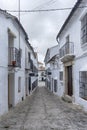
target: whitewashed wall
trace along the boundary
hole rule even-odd
[[[16,35],[16,37],[14,41],[14,47],[19,48],[18,39],[19,39],[18,36],[18,27],[11,19],[7,18],[2,14],[0,14],[0,38],[1,36],[0,45],[1,45],[0,48],[0,55],[1,59],[0,68],[0,82],[1,80],[0,85],[0,114],[2,114],[8,111],[8,28],[12,30],[11,31]],[[19,71],[15,72],[14,91],[15,89],[14,94],[14,105],[15,105],[19,102],[20,102],[22,97],[25,97],[25,46],[24,48],[25,44],[24,35],[25,34],[21,33],[20,39],[21,43],[20,41],[20,46],[22,50],[21,69],[20,67]],[[22,87],[21,85],[21,91],[22,92],[18,93],[18,76],[20,76],[22,78],[21,83]]]
[[[20,48],[22,49],[21,62],[21,68],[17,70],[19,71],[15,72],[15,101],[14,105],[15,105],[19,102],[22,101],[22,97],[25,98],[25,45],[26,43],[24,39],[25,39],[24,35],[21,31],[20,34]],[[19,36],[18,27],[16,26],[15,28],[14,23],[13,24],[11,20],[10,19],[9,26],[9,27],[16,36],[14,43],[14,45],[18,50],[19,48]],[[18,90],[18,77],[21,77],[21,90],[19,93]]]
[[[75,59],[73,67],[73,85],[74,103],[82,105],[84,108],[85,109],[87,110],[87,101],[82,99],[82,98],[79,97],[79,72],[82,67],[87,64],[87,49],[83,48],[81,45],[81,17],[85,14],[83,13],[87,13],[87,9],[85,8],[84,8],[80,9],[81,10],[75,12],[68,24],[66,26],[63,32],[61,33],[60,38],[60,48],[65,44],[66,36],[70,35],[70,42],[73,42],[74,44],[74,49]],[[63,86],[61,90],[60,88],[60,93],[64,92],[64,87],[66,86]],[[63,66],[61,62],[60,63],[60,67],[63,71]],[[86,4],[87,6],[87,3],[85,0]]]
[[[8,51],[8,42],[7,31],[7,27],[6,29],[7,25],[7,24],[3,15],[0,15],[0,26],[1,24],[0,29],[0,38],[1,36],[0,45],[0,58],[1,56],[0,61],[1,59],[0,66],[0,114],[2,114],[6,112],[7,112],[8,108],[8,101],[7,103],[8,99],[8,95],[7,90],[8,92],[8,85],[7,87],[8,83],[8,78],[7,80],[8,72],[8,67],[7,69],[8,65],[8,59],[7,58],[8,54],[7,49]]]
[[[51,75],[47,75],[46,77],[48,82],[52,83],[51,84],[50,88],[49,88],[52,92],[56,93],[54,91],[54,80],[57,80],[57,90],[56,94],[58,94],[58,88],[59,84],[58,86],[59,82],[59,71],[57,58],[56,57],[55,61],[52,61],[52,59],[54,56],[58,56],[59,54],[59,45],[55,45],[57,46],[54,46],[50,48],[49,47],[49,52],[47,49],[48,54],[47,52],[45,58],[46,59],[45,64],[46,71],[48,69],[50,69],[51,73]],[[47,63],[47,61],[48,61],[48,62]],[[54,66],[53,64],[54,63]]]

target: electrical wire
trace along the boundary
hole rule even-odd
[[[39,8],[40,9],[45,7],[43,6],[50,6],[50,4],[53,4],[57,2],[56,0],[51,0],[42,4],[40,4],[31,10],[35,10]],[[21,12],[21,15],[26,15],[26,12]],[[9,12],[11,11],[6,10]],[[14,13],[15,13],[15,12],[14,11]]]
[[[20,10],[20,12],[26,12],[26,13],[31,12],[29,13],[40,12],[51,12],[56,11],[69,10],[73,9],[73,7],[68,7],[70,8],[59,8],[53,9],[55,8],[51,9],[47,9],[35,10]],[[19,12],[18,10],[6,10],[4,11],[13,12]],[[80,8],[87,8],[87,6],[80,6],[82,7],[77,7]]]
[[[52,4],[56,2],[56,0],[51,0],[42,4],[40,4],[33,9],[34,10],[38,9],[36,8],[41,8],[45,6],[50,6],[50,4]]]

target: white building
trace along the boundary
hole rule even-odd
[[[31,82],[29,74],[30,74],[31,70],[31,62],[30,64],[31,60],[31,46],[29,42],[27,42],[25,48],[25,88],[26,86],[25,91],[27,97],[30,93],[31,89]]]
[[[28,40],[28,37],[24,29],[16,17],[13,16],[2,10],[0,10],[0,21],[1,27],[0,36],[1,38],[0,43],[1,41],[0,52],[1,61],[0,68],[0,103],[0,115],[8,111],[9,108],[14,106],[19,102],[23,100],[24,100],[25,96],[25,46],[24,48],[27,38]],[[19,28],[20,30],[20,39],[19,38]],[[19,44],[19,39],[20,41],[20,43]]]
[[[31,47],[31,51],[30,64],[31,71],[29,75],[29,77],[31,88],[30,89],[32,93],[33,91],[38,85],[38,59],[37,54],[38,53],[34,52],[32,45]]]
[[[28,41],[25,48],[26,52],[25,50],[25,58],[26,56],[25,61],[25,71],[26,69],[25,75],[25,79],[26,83],[25,81],[26,85],[25,84],[26,87],[26,96],[27,96],[32,92],[34,88],[38,86],[38,60],[37,53],[34,52],[33,48]]]
[[[59,49],[58,45],[53,47],[52,47],[48,49],[46,53],[44,63],[45,61],[46,71],[46,76],[47,74],[46,82],[46,86],[53,92],[57,94],[58,92],[58,88],[59,84],[58,86],[59,82],[59,67],[58,63],[59,55]]]
[[[44,63],[38,62],[38,80],[40,81],[44,81],[46,77],[45,76],[45,68],[43,64]]]
[[[60,91],[61,95],[59,96],[64,96],[64,98],[69,97],[69,99],[71,99],[73,103],[79,104],[84,107],[85,110],[87,110],[87,8],[80,8],[83,6],[87,6],[87,1],[85,0],[78,0],[73,8],[65,22],[59,32],[57,36],[57,40],[59,45],[59,49],[60,55],[59,53],[60,59],[60,76],[60,81],[62,81],[62,83],[60,87]]]
[[[9,110],[10,107],[13,107],[18,103],[25,99],[26,91],[26,71],[26,53],[25,49],[30,47],[31,52],[32,50],[29,44],[28,43],[28,37],[23,27],[16,17],[9,14],[7,12],[0,9],[0,31],[1,29],[0,34],[1,39],[0,42],[0,56],[1,60],[0,69],[0,105],[0,115],[4,114],[5,113]],[[35,62],[34,64],[38,65],[36,60],[34,60]]]

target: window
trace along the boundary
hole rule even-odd
[[[44,72],[41,72],[41,76],[44,76]]]
[[[21,77],[19,77],[18,80],[18,92],[21,92]]]
[[[84,99],[87,100],[87,71],[83,71],[79,73],[79,83],[80,85],[79,96]]]
[[[28,52],[28,62],[30,62],[31,56],[30,57],[30,52]]]
[[[61,81],[63,81],[63,71],[61,71],[60,73],[60,77],[59,75]]]
[[[82,44],[85,44],[87,41],[87,14],[86,14],[81,21],[81,40]]]
[[[54,92],[57,92],[57,80],[54,80]]]
[[[20,57],[22,57],[22,49],[21,48],[19,49]]]
[[[69,34],[66,38],[66,43],[69,43],[70,39]]]

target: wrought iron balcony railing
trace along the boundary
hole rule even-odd
[[[33,91],[35,87],[36,88],[38,85],[38,79],[36,79],[32,84],[32,89]]]
[[[21,67],[21,51],[14,47],[9,47],[8,54],[8,65],[10,66],[17,67]]]
[[[60,58],[61,58],[67,55],[68,54],[74,54],[74,43],[72,42],[67,42],[69,43],[65,43],[64,46],[61,47],[59,51]]]

